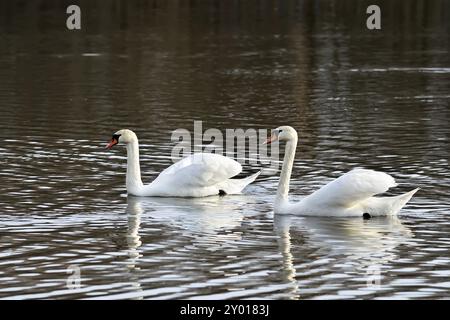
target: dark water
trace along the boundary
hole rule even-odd
[[[107,2],[81,1],[82,31],[68,31],[65,27],[65,1],[5,1],[0,3],[0,182],[0,298],[28,299],[33,298],[259,298],[282,299],[352,298],[450,298],[449,142],[450,114],[449,1],[416,1],[405,2],[379,1],[382,11],[382,31],[369,31],[365,27],[367,1],[230,1],[225,3],[190,1]],[[422,188],[397,218],[357,219],[327,219],[273,216],[272,206],[278,175],[263,175],[240,196],[194,199],[143,199],[126,197],[124,181],[126,153],[121,147],[107,153],[103,147],[113,132],[122,128],[132,128],[140,137],[143,180],[148,182],[171,163],[171,132],[178,128],[192,129],[194,120],[203,120],[203,129],[212,128],[272,128],[287,124],[299,130],[299,142],[291,187],[292,199],[298,199],[355,166],[385,171],[395,177],[400,186],[391,192],[395,195],[418,186]],[[72,287],[74,270],[80,271],[80,286]],[[372,284],[370,275],[379,269],[379,283]],[[260,165],[244,165],[246,173],[255,171]]]

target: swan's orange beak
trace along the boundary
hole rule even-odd
[[[271,137],[270,137],[262,144],[271,144],[273,142],[278,140],[278,135],[277,135],[274,133],[272,133]]]
[[[118,140],[114,138],[112,138],[110,142],[107,144],[106,149],[110,149],[119,142],[118,141]]]

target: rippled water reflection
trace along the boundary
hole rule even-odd
[[[221,298],[319,299],[324,298],[450,298],[449,176],[448,163],[450,62],[448,54],[447,19],[440,20],[433,15],[448,4],[438,1],[429,9],[434,18],[406,30],[387,32],[375,36],[357,27],[348,29],[347,23],[322,16],[315,22],[303,12],[315,9],[310,1],[300,1],[305,6],[286,17],[284,11],[262,11],[263,20],[241,17],[241,24],[226,20],[227,12],[204,4],[176,14],[171,9],[156,3],[145,21],[137,17],[142,8],[130,4],[120,27],[107,20],[98,26],[89,20],[91,28],[74,35],[55,27],[51,19],[45,22],[27,19],[27,11],[16,11],[14,19],[0,21],[0,101],[0,155],[2,190],[0,196],[0,298],[128,298],[132,299]],[[148,182],[171,163],[171,131],[178,128],[193,129],[193,120],[203,120],[203,128],[272,128],[286,123],[298,128],[300,137],[291,190],[295,200],[355,166],[387,171],[401,184],[392,194],[403,192],[418,186],[422,188],[397,218],[355,219],[330,219],[273,216],[272,205],[278,176],[263,175],[241,195],[200,199],[144,199],[125,196],[125,150],[119,147],[108,153],[103,147],[114,130],[127,127],[136,131],[140,139],[143,180]],[[79,266],[81,274],[81,288],[70,289],[68,267]],[[369,284],[372,271],[380,270],[380,286]],[[337,5],[323,8],[324,12],[349,13]],[[212,20],[188,19],[201,16],[210,8]],[[244,165],[246,174],[260,168]],[[56,8],[40,8],[56,16]],[[2,3],[4,13],[12,9]]]

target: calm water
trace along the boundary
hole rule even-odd
[[[9,1],[0,3],[0,184],[0,298],[26,299],[109,298],[119,299],[230,298],[306,299],[337,298],[450,298],[450,235],[449,156],[450,110],[449,5],[447,1],[411,1],[411,7],[380,0],[383,12],[383,31],[371,32],[365,29],[365,1],[328,2],[294,1],[206,3],[169,1],[129,2],[81,2],[83,31],[65,31],[65,2],[35,1],[28,3]],[[418,186],[422,188],[397,218],[355,219],[283,217],[273,215],[272,207],[278,179],[276,175],[263,175],[240,196],[183,199],[127,198],[124,184],[126,152],[120,145],[109,152],[103,149],[114,130],[132,128],[140,137],[143,180],[147,183],[171,163],[171,132],[178,128],[193,129],[193,120],[203,120],[203,128],[272,128],[287,124],[298,129],[300,138],[292,181],[292,199],[298,199],[355,166],[390,172],[401,185],[390,193],[395,195]],[[71,290],[72,274],[79,269],[81,286]],[[372,273],[380,271],[380,285],[369,285]],[[260,165],[244,165],[246,175],[259,169]]]

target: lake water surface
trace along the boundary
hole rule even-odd
[[[275,299],[366,298],[450,298],[450,237],[449,154],[450,110],[449,5],[448,1],[411,1],[411,6],[379,0],[385,14],[382,31],[367,31],[364,2],[272,1],[270,6],[256,2],[232,1],[226,4],[173,1],[123,2],[114,1],[103,7],[96,1],[82,2],[83,30],[70,32],[65,29],[65,2],[34,1],[29,3],[7,2],[0,3],[0,299],[78,299],[95,298],[118,299],[199,299],[264,298]],[[289,124],[299,131],[299,144],[291,184],[292,200],[300,199],[328,181],[357,166],[390,173],[400,185],[389,193],[397,194],[422,187],[397,218],[307,218],[274,215],[272,207],[279,175],[263,175],[241,195],[198,199],[127,198],[125,187],[126,151],[120,145],[108,152],[103,147],[117,129],[130,128],[136,132],[140,140],[143,181],[148,182],[171,163],[171,132],[178,128],[193,129],[193,120],[203,120],[203,129],[216,128],[269,129]],[[254,172],[264,166],[244,164],[245,175]]]

